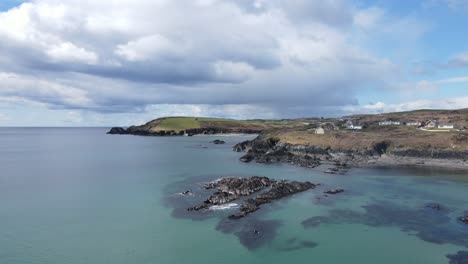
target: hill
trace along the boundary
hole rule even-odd
[[[298,119],[296,120],[239,120],[219,118],[201,117],[164,117],[150,121],[145,124],[138,126],[131,126],[126,129],[120,128],[114,128],[108,133],[113,134],[124,134],[147,135],[161,136],[170,135],[183,135],[229,133],[259,133],[266,130],[282,128],[294,128],[305,127],[307,123],[305,123]]]

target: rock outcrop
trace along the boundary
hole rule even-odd
[[[188,135],[186,136],[201,135],[229,134],[231,133],[248,134],[257,134],[261,132],[260,130],[256,129],[230,128],[219,128],[215,127],[205,128],[198,128],[182,130],[178,131],[174,130],[150,130],[144,127],[138,126],[131,126],[126,129],[119,127],[114,127],[106,134],[127,134],[143,136],[181,136]],[[220,142],[225,142],[221,140],[217,140]]]
[[[342,189],[331,189],[324,192],[327,194],[337,194],[345,191]]]
[[[206,184],[204,189],[216,189],[218,190],[209,197],[200,205],[193,207],[187,209],[190,211],[194,210],[196,211],[207,208],[213,205],[221,205],[238,199],[242,196],[247,196],[254,193],[264,189],[265,188],[272,185],[275,181],[266,177],[255,176],[248,178],[224,178],[214,182]]]
[[[187,209],[189,211],[196,211],[209,208],[214,205],[222,205],[241,198],[263,191],[253,198],[250,198],[242,202],[239,214],[232,215],[228,218],[235,219],[241,218],[259,209],[260,205],[272,202],[273,201],[300,192],[302,192],[315,187],[316,185],[309,182],[285,181],[277,181],[266,177],[254,176],[249,178],[224,178],[214,182],[204,185],[205,189],[216,189],[217,191],[210,196],[201,204]]]
[[[267,191],[258,195],[254,198],[247,199],[245,202],[243,202],[240,209],[240,213],[229,216],[230,219],[238,219],[244,217],[249,214],[259,209],[260,205],[272,202],[273,201],[290,195],[308,190],[316,187],[316,185],[309,182],[302,182],[294,181],[290,182],[286,181],[278,181],[273,184],[270,190]]]
[[[458,220],[463,223],[467,225],[468,225],[468,216],[461,216],[463,217],[459,217]]]
[[[126,130],[127,129],[125,129],[121,127],[113,127],[106,133],[109,134],[118,134],[120,135],[124,134],[128,134]]]
[[[323,155],[327,154],[327,152],[317,148],[310,151],[306,150],[305,153],[301,153],[301,150],[297,151],[293,149],[287,144],[280,143],[278,138],[271,138],[263,139],[262,137],[258,137],[251,141],[245,141],[235,145],[233,148],[234,151],[241,152],[243,151],[248,152],[239,159],[244,162],[249,162],[254,160],[259,163],[274,163],[285,162],[311,168],[320,165],[320,159],[314,154]]]
[[[239,143],[232,148],[237,152],[247,152],[239,159],[244,162],[273,163],[282,162],[307,167],[315,167],[323,163],[334,164],[338,168],[329,168],[325,173],[336,174],[344,174],[347,167],[352,166],[382,165],[387,166],[401,165],[410,166],[423,166],[442,167],[462,169],[468,169],[468,150],[417,149],[406,149],[399,147],[389,148],[388,142],[381,142],[372,146],[368,149],[339,149],[325,148],[313,145],[298,145],[282,142],[277,138],[268,136],[268,134],[263,134],[252,140]]]
[[[215,140],[210,143],[217,144],[225,144],[225,141],[218,139]]]

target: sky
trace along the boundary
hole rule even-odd
[[[0,0],[0,126],[124,126],[141,123],[163,116],[208,116],[244,119],[261,118],[284,118],[326,116],[339,116],[356,113],[378,113],[426,108],[449,109],[468,108],[468,0],[375,1],[311,0],[106,0],[93,1],[72,0]]]

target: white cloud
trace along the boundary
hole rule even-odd
[[[54,61],[59,62],[78,62],[88,64],[96,64],[98,59],[97,55],[94,53],[78,47],[73,44],[69,42],[64,42],[57,45],[51,46],[46,52],[49,57]]]
[[[362,29],[367,30],[373,29],[384,19],[385,13],[383,9],[376,7],[366,8],[368,9],[359,10],[357,11],[353,21],[356,26]]]
[[[420,109],[459,109],[468,108],[468,95],[463,97],[458,97],[433,100],[418,100],[400,103],[390,104],[386,104],[382,102],[357,106],[346,106],[341,109],[349,114],[362,113],[374,114],[378,113],[395,112],[408,111]]]
[[[248,112],[254,112],[262,117],[312,115],[324,108],[339,109],[342,105],[357,104],[356,92],[364,88],[386,86],[389,81],[398,82],[400,65],[372,49],[375,39],[406,45],[407,41],[418,39],[427,30],[422,24],[408,16],[401,19],[390,15],[383,8],[368,6],[362,7],[343,0],[274,0],[238,1],[218,0],[184,1],[108,0],[92,1],[70,0],[32,0],[16,8],[0,13],[0,25],[9,25],[0,27],[0,82],[0,97],[42,104],[52,108],[81,109],[103,113],[151,112],[155,104],[161,112],[166,107],[176,114],[180,111],[184,113],[214,115],[249,116]],[[413,85],[420,89],[435,89],[440,83],[422,81]]]
[[[118,45],[115,50],[115,53],[129,61],[142,61],[154,59],[161,56],[182,56],[187,48],[180,45],[161,35],[155,34],[156,35],[147,36],[139,38],[122,45]]]
[[[59,106],[70,105],[79,108],[90,107],[92,101],[88,96],[86,91],[73,87],[60,84],[47,80],[45,80],[35,77],[20,75],[13,73],[0,72],[0,97],[12,98],[12,100],[20,100],[23,98],[27,101],[33,101],[50,105],[51,106]]]
[[[8,121],[9,120],[8,116],[2,113],[0,113],[0,123],[3,122]]]
[[[449,60],[448,65],[450,67],[460,67],[460,68],[464,67],[468,67],[468,52],[464,52],[466,53],[462,53],[455,56]]]

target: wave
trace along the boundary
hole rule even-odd
[[[208,208],[211,210],[227,210],[237,208],[239,207],[239,204],[233,203],[227,203],[229,204],[219,205],[215,205]]]

